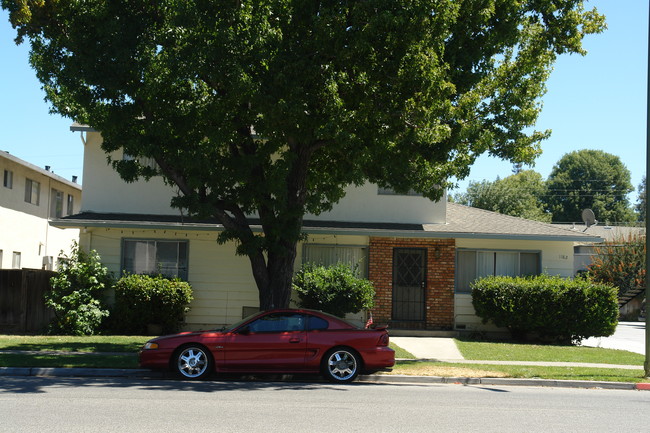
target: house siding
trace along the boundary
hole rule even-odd
[[[126,239],[187,240],[189,244],[188,279],[192,287],[194,300],[190,303],[190,310],[186,317],[185,329],[192,330],[223,326],[236,322],[242,318],[242,307],[247,306],[258,307],[258,292],[250,270],[250,264],[247,258],[235,254],[235,243],[221,245],[216,243],[216,232],[193,232],[178,230],[126,230],[110,228],[104,229],[95,228],[86,230],[81,236],[81,244],[89,250],[93,249],[99,252],[103,263],[118,279],[121,273],[122,241]],[[108,301],[112,301],[112,294],[108,294]]]

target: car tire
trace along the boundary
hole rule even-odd
[[[337,383],[345,383],[352,382],[358,375],[362,367],[360,358],[355,350],[348,348],[341,347],[339,348],[334,348],[328,351],[323,358],[321,364],[322,374],[330,381]]]
[[[214,363],[212,355],[203,345],[186,345],[178,349],[173,356],[172,363],[173,370],[183,379],[195,380],[204,379],[213,372],[214,367]]]

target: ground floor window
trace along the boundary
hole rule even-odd
[[[184,280],[188,279],[188,241],[124,239],[122,251],[122,271],[135,274],[160,274],[169,277],[178,277]]]
[[[500,251],[478,250],[464,250],[458,249],[457,254],[456,277],[456,292],[461,293],[471,293],[470,284],[477,279],[483,277],[492,275],[513,276],[524,276],[539,275],[541,267],[541,253],[537,251]]]
[[[325,266],[335,265],[338,263],[343,263],[353,267],[358,265],[359,276],[363,278],[367,278],[368,272],[368,250],[367,246],[344,245],[316,244],[305,244],[303,247],[303,263],[314,263],[318,265]]]

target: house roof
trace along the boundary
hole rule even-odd
[[[606,241],[620,240],[622,238],[627,238],[631,236],[645,235],[646,232],[645,227],[635,226],[618,226],[602,225],[596,224],[588,227],[582,224],[563,224],[559,226],[575,231],[580,232],[594,236],[598,236],[602,238]]]
[[[54,172],[45,169],[23,160],[11,154],[7,151],[0,151],[0,158],[3,158],[25,167],[35,172],[52,179],[62,183],[70,187],[79,190],[83,189],[80,185],[54,173]]]
[[[416,224],[306,220],[303,224],[303,232],[310,234],[327,234],[378,236],[447,238],[476,238],[567,241],[572,242],[603,242],[600,236],[576,231],[563,227],[500,214],[453,203],[447,203],[447,224]],[[180,215],[157,215],[85,212],[52,221],[52,225],[59,227],[87,228],[92,227],[106,227],[148,229],[178,229],[208,231],[223,230],[223,226],[213,219],[200,219],[184,217]],[[251,224],[254,231],[261,231],[260,221],[252,219]]]

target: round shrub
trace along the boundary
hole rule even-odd
[[[115,285],[115,304],[112,312],[113,324],[113,332],[134,335],[146,335],[149,325],[159,325],[163,333],[171,333],[177,331],[184,320],[185,313],[189,311],[188,305],[193,299],[190,284],[179,279],[169,279],[159,275],[157,276],[129,274],[121,278]]]
[[[477,315],[486,323],[491,320],[496,326],[507,328],[514,338],[521,339],[527,336],[535,336],[541,339],[564,343],[578,342],[584,338],[610,335],[614,333],[618,320],[617,289],[611,286],[592,282],[584,278],[568,279],[543,275],[535,277],[508,277],[500,276],[481,278],[472,284],[472,302]]]
[[[340,263],[334,266],[326,267],[307,263],[294,275],[293,288],[298,294],[301,307],[323,311],[341,317],[349,313],[357,313],[362,310],[372,308],[374,301],[375,291],[371,282],[358,276],[357,268],[352,269],[348,265]]]
[[[105,290],[110,287],[113,280],[107,268],[102,265],[98,253],[94,250],[87,253],[75,242],[72,246],[70,255],[65,255],[62,251],[58,258],[58,273],[50,279],[52,289],[45,293],[45,305],[54,312],[54,317],[48,328],[48,332],[52,334],[77,335],[92,335],[97,332],[103,320],[109,313],[99,300]]]

